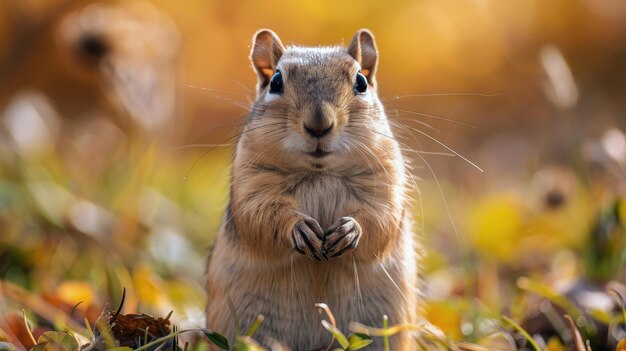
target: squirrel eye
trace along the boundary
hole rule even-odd
[[[354,89],[355,94],[361,94],[366,92],[368,83],[366,78],[361,72],[357,73]]]
[[[270,81],[270,93],[275,94],[281,94],[283,91],[283,82],[282,75],[280,71],[277,71],[272,77]]]

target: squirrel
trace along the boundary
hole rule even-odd
[[[417,322],[418,316],[418,282],[416,242],[413,232],[407,193],[408,173],[399,145],[392,133],[382,104],[377,95],[376,73],[378,61],[378,51],[373,34],[367,29],[358,30],[347,47],[284,47],[277,35],[272,30],[264,29],[254,34],[250,59],[258,76],[257,97],[237,143],[232,168],[230,198],[222,225],[208,259],[207,272],[207,327],[233,340],[236,326],[244,332],[260,314],[266,318],[253,337],[266,344],[277,342],[293,350],[326,349],[333,337],[322,325],[315,303],[325,302],[332,311],[338,327],[345,333],[350,322],[355,321],[374,327],[382,327],[384,315],[388,316],[390,324]],[[414,342],[407,331],[390,338],[392,350],[412,350]],[[383,350],[383,341],[375,339],[370,349]]]

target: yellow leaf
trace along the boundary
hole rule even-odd
[[[490,349],[502,351],[517,351],[517,348],[513,339],[508,333],[502,332],[496,332],[491,334],[484,336],[478,339],[477,343]]]
[[[485,256],[492,257],[504,262],[511,262],[515,261],[517,253],[517,244],[519,240],[522,224],[522,207],[520,202],[517,198],[510,195],[498,195],[483,200],[470,214],[468,221],[470,240],[475,250],[481,253]]]
[[[426,320],[440,329],[445,335],[454,340],[459,340],[463,337],[461,330],[461,316],[464,314],[463,307],[456,303],[453,303],[449,301],[430,301],[426,309]]]
[[[61,283],[57,289],[57,297],[61,300],[69,305],[75,305],[80,302],[84,302],[79,308],[82,306],[88,306],[94,303],[95,299],[95,292],[93,288],[89,283],[80,281],[68,280]]]
[[[564,351],[565,347],[562,343],[559,338],[555,337],[551,337],[548,341],[544,351]]]
[[[163,285],[161,279],[145,265],[138,265],[133,272],[133,281],[137,297],[142,304],[146,304],[154,306],[158,306],[160,293],[163,289]]]

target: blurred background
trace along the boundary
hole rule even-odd
[[[203,326],[205,257],[216,232],[227,200],[230,156],[254,95],[256,81],[248,59],[252,34],[259,28],[272,28],[286,45],[344,45],[359,27],[374,31],[380,52],[379,93],[395,131],[413,168],[416,229],[423,241],[424,312],[450,339],[483,340],[498,330],[497,318],[507,314],[547,344],[554,335],[567,344],[569,336],[560,315],[566,310],[598,350],[626,336],[619,322],[617,291],[626,296],[624,259],[626,136],[626,2],[619,0],[571,0],[507,2],[492,0],[306,1],[105,1],[23,0],[0,2],[0,280],[0,340],[17,340],[11,325],[22,309],[42,331],[57,324],[59,313],[69,313],[77,302],[83,301],[72,314],[74,322],[95,321],[104,306],[116,307],[126,287],[125,312],[148,312],[162,317],[173,309],[172,320],[181,327]]]

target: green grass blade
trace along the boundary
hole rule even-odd
[[[390,349],[389,336],[387,335],[385,335],[383,339],[384,345],[384,349],[385,351],[389,351]],[[387,329],[389,324],[388,317],[389,316],[385,315],[383,317],[383,329]]]
[[[327,329],[335,338],[344,350],[348,348],[350,344],[348,340],[344,334],[337,328],[325,320],[320,321],[326,330]]]
[[[538,344],[535,341],[522,327],[510,318],[506,316],[502,316],[502,320],[511,326],[518,332],[529,342],[534,349],[536,351],[542,351]]]
[[[252,337],[254,334],[258,329],[260,327],[264,320],[264,316],[262,315],[258,315],[256,319],[252,325],[251,325],[247,331],[246,330],[245,336],[250,337]]]
[[[226,337],[218,333],[211,331],[204,331],[205,336],[214,344],[223,350],[228,350],[230,349],[228,341]]]

